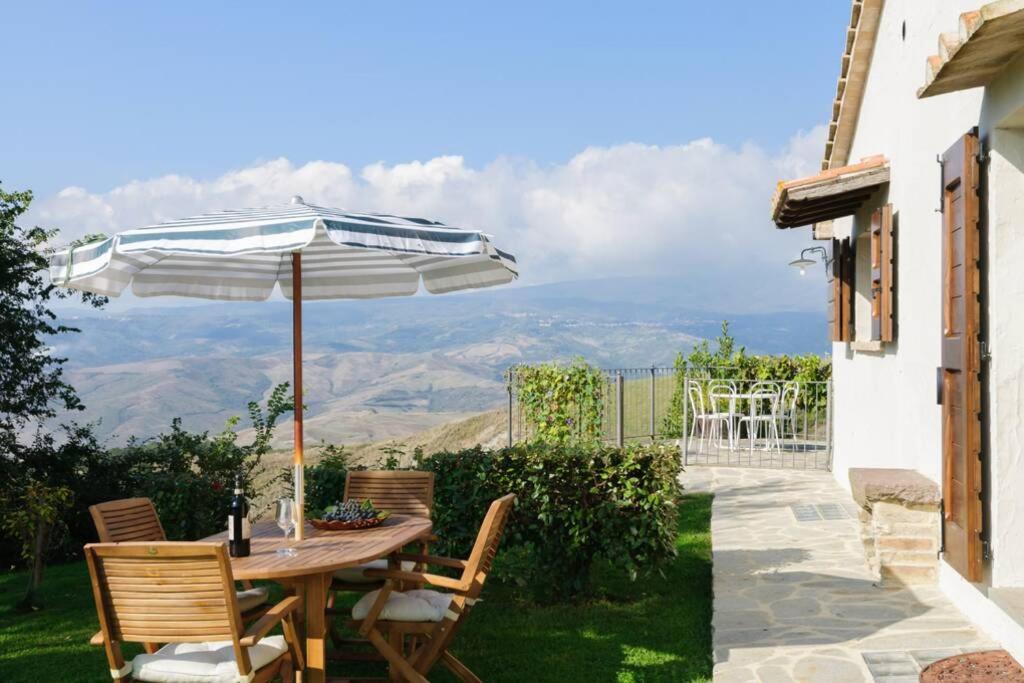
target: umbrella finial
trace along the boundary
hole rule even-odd
[[[293,195],[290,200],[290,203],[294,205],[297,204],[301,205],[305,203],[303,199],[300,195]]]

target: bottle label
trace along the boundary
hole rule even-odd
[[[241,540],[247,540],[251,538],[251,525],[248,518],[243,518],[242,521]],[[236,540],[235,535],[234,516],[229,514],[228,523],[228,540],[232,541]]]

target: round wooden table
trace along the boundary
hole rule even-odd
[[[431,532],[433,523],[427,518],[394,515],[378,528],[352,531],[320,531],[307,524],[304,539],[297,542],[290,538],[287,545],[297,550],[294,556],[280,556],[275,552],[286,545],[282,531],[271,521],[257,522],[252,529],[251,554],[244,558],[231,558],[233,577],[238,580],[272,580],[294,587],[303,600],[305,613],[306,667],[299,679],[304,682],[323,683],[326,673],[326,632],[325,609],[333,571],[343,568],[356,566],[390,555]],[[226,541],[226,531],[203,540],[212,541]]]

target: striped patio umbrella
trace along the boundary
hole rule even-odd
[[[427,292],[439,293],[504,284],[518,276],[515,257],[496,248],[482,231],[454,228],[435,221],[383,214],[356,213],[310,205],[297,196],[288,204],[261,208],[217,212],[118,233],[109,239],[55,252],[49,260],[52,283],[115,298],[128,287],[139,297],[168,295],[223,300],[267,300],[278,284],[284,296],[293,302],[294,473],[297,508],[300,516],[297,537],[301,539],[303,500],[302,337],[302,300],[407,296],[417,292],[421,279]]]

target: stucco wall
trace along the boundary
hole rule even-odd
[[[988,174],[991,200],[989,283],[993,357],[990,386],[992,445],[991,517],[995,555],[990,574],[995,585],[1024,585],[1024,543],[1011,541],[1024,533],[1024,469],[1024,427],[1020,402],[1024,379],[1024,233],[1018,225],[1024,210],[1024,134],[998,127],[1013,119],[1024,100],[1024,62],[1015,63],[993,86],[918,100],[915,93],[923,83],[926,56],[934,53],[940,32],[955,30],[959,13],[978,7],[977,0],[938,0],[926,3],[913,0],[887,0],[849,161],[884,153],[892,164],[887,198],[880,192],[854,217],[836,222],[836,236],[857,235],[869,229],[871,211],[888,199],[897,215],[897,310],[898,342],[881,353],[854,353],[848,344],[834,344],[835,410],[834,470],[837,480],[847,487],[849,467],[907,467],[939,482],[941,475],[941,412],[935,401],[936,368],[940,362],[941,262],[940,166],[935,159],[971,128],[980,125],[983,142],[994,149]]]
[[[987,192],[989,263],[989,338],[991,352],[989,394],[992,429],[989,451],[991,474],[990,498],[992,546],[994,550],[991,583],[996,586],[1024,585],[1024,496],[1024,422],[1021,403],[1024,383],[1024,224],[1024,129],[1003,127],[1024,124],[1024,60],[1018,60],[986,89],[982,110],[981,128],[990,147]]]

